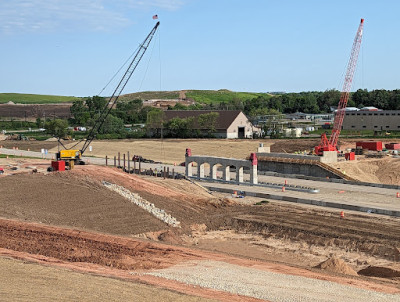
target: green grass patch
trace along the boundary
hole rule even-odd
[[[146,100],[157,99],[178,99],[179,97],[179,91],[143,91],[145,92],[140,92],[122,95],[120,96],[119,100],[124,101],[128,101],[136,99]]]
[[[8,158],[22,158],[25,156],[20,156],[10,155],[4,154],[0,154],[0,158],[7,158],[8,155]]]
[[[28,130],[29,128],[33,129],[37,128],[37,127],[36,123],[32,122],[18,121],[0,121],[0,129],[3,130]]]
[[[195,102],[205,104],[219,103],[224,102],[228,103],[233,101],[238,100],[242,101],[255,98],[259,96],[271,96],[270,94],[264,93],[240,92],[235,92],[224,89],[219,90],[186,90],[186,99],[193,99]],[[130,94],[122,95],[120,98],[121,101],[127,101],[135,99],[149,100],[152,99],[178,99],[180,95],[180,91],[144,91]]]
[[[40,95],[36,94],[29,94],[9,93],[0,93],[0,103],[6,103],[10,102],[22,104],[46,104],[65,103],[72,102],[80,98],[77,97],[69,96]]]
[[[254,204],[255,205],[262,205],[269,204],[269,201],[267,200],[263,200]]]
[[[243,101],[259,97],[260,96],[270,96],[269,94],[265,93],[238,92],[235,92],[227,90],[187,90],[186,97],[194,100],[199,103],[208,104],[212,104],[224,102],[227,103],[237,100]]]

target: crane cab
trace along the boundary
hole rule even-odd
[[[79,150],[60,150],[56,155],[58,161],[60,160],[65,161],[67,167],[68,165],[71,170],[73,168],[75,164],[81,164],[83,163],[81,159],[81,151]]]

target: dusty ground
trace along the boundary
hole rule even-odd
[[[116,169],[89,165],[76,167],[73,171],[47,174],[39,173],[34,174],[24,173],[0,177],[0,216],[21,221],[0,220],[0,242],[1,254],[19,258],[48,263],[78,270],[114,276],[125,279],[130,278],[126,271],[158,270],[189,261],[211,259],[220,261],[223,253],[242,258],[223,259],[241,265],[247,265],[245,259],[255,259],[277,263],[272,265],[288,264],[287,273],[308,276],[311,272],[322,279],[387,292],[400,292],[400,281],[395,278],[378,278],[353,276],[354,280],[350,281],[345,277],[348,271],[341,269],[321,275],[321,269],[312,268],[334,256],[342,259],[351,271],[358,271],[373,266],[391,267],[400,260],[400,224],[399,219],[347,214],[345,219],[340,219],[337,212],[271,202],[253,205],[261,200],[247,199],[245,204],[239,204],[223,195],[212,196],[201,188],[184,180],[178,181],[128,175]],[[147,212],[130,203],[119,195],[108,190],[100,183],[104,180],[118,184],[136,193],[181,221],[182,229],[171,228]],[[219,300],[229,301],[233,299],[229,291],[217,296],[207,290],[182,287],[174,281],[155,279],[149,275],[141,276],[135,275],[136,280],[207,298],[215,297]],[[162,246],[142,239],[171,244],[175,246]],[[198,249],[214,251],[219,254],[205,254]],[[41,224],[27,224],[24,220]],[[47,225],[60,226],[64,228],[54,228]],[[375,270],[375,276],[383,277]],[[177,247],[185,246],[191,249]]]
[[[32,261],[20,260],[0,257],[0,266],[2,270],[2,274],[0,274],[0,284],[1,300],[6,301],[97,301],[148,301],[152,300],[167,301],[213,301],[195,296],[186,295],[156,287],[138,283],[131,281],[125,281],[113,278],[109,278],[76,272],[62,268],[58,268],[50,266],[40,265]]]
[[[79,166],[72,171],[48,174],[42,173],[49,162],[40,160],[0,159],[0,165],[7,167],[7,174],[0,178],[0,217],[19,221],[0,220],[0,254],[16,258],[63,267],[75,270],[154,284],[181,292],[203,297],[229,301],[245,299],[225,292],[190,287],[150,275],[132,275],[127,271],[160,270],[189,261],[218,260],[252,267],[256,265],[251,259],[256,259],[261,266],[267,265],[270,270],[336,282],[387,293],[400,293],[400,220],[396,218],[346,213],[346,219],[339,219],[339,212],[249,198],[243,203],[224,195],[209,194],[201,188],[184,180],[163,180],[159,178],[141,177],[126,174],[117,169],[93,166]],[[178,219],[183,224],[181,229],[172,228],[103,186],[103,180],[121,185],[134,192]],[[331,265],[325,271],[314,267],[333,257],[344,260],[345,266]],[[358,276],[348,272],[359,272],[369,268],[369,276]],[[382,162],[392,167],[397,162],[386,159]],[[32,167],[37,167],[38,173],[32,173]],[[12,166],[18,166],[19,170],[12,170]],[[98,282],[88,278],[88,283]],[[41,223],[31,225],[26,222]],[[171,244],[166,246],[156,242]]]

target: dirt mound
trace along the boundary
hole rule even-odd
[[[344,274],[348,275],[352,275],[356,276],[357,272],[348,265],[342,260],[338,258],[334,257],[332,257],[314,267],[331,272]]]
[[[358,274],[361,275],[374,277],[385,278],[400,278],[400,268],[389,267],[377,266],[370,266],[366,268],[359,271]]]
[[[349,161],[332,164],[333,167],[336,168],[350,176],[360,181],[369,182],[381,183],[388,184],[398,184],[400,181],[400,161],[398,158],[387,157],[380,159],[365,159],[354,161]]]
[[[11,101],[10,101],[8,102],[7,103],[7,104],[12,105],[16,104],[15,103]]]
[[[46,139],[46,141],[52,142],[56,142],[59,140],[57,138],[53,137]]]

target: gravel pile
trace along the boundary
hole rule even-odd
[[[175,218],[168,214],[163,210],[158,208],[153,204],[144,199],[137,194],[132,192],[121,186],[104,181],[103,180],[103,185],[109,189],[116,192],[138,206],[155,216],[157,218],[169,225],[175,227],[180,227],[180,222]]]
[[[284,301],[288,302],[293,301],[331,302],[344,301],[370,301],[368,302],[377,301],[400,301],[400,295],[387,294],[340,284],[332,282],[303,277],[270,272],[244,267],[223,262],[204,260],[192,261],[165,269],[157,270],[146,274],[173,280],[192,285],[228,292],[235,294],[273,301]]]

